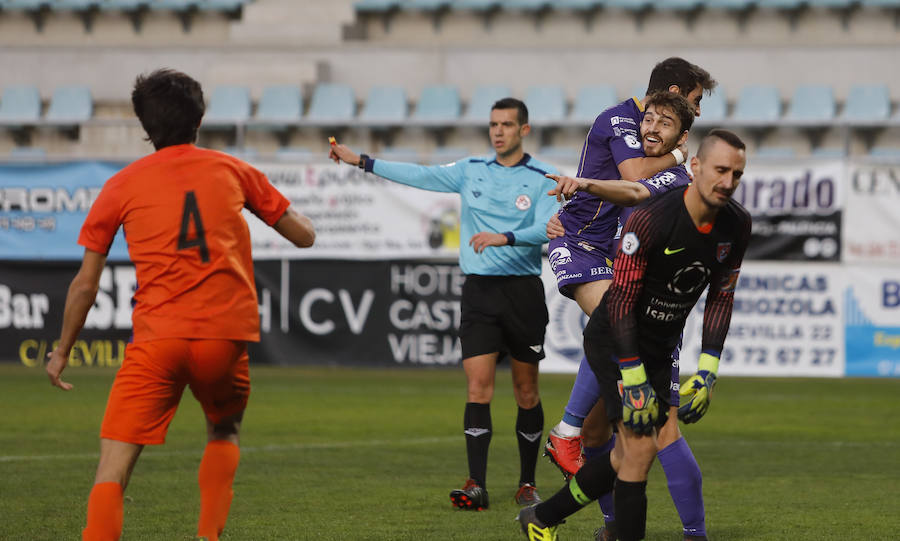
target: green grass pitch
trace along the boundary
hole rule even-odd
[[[462,370],[378,370],[252,367],[253,391],[244,422],[242,461],[234,484],[235,498],[223,540],[520,540],[513,498],[519,470],[514,431],[515,409],[508,372],[500,369],[492,410],[494,430],[488,472],[491,509],[476,513],[453,510],[447,494],[466,480],[466,465],[462,421],[465,386]],[[900,540],[900,380],[848,379],[745,379],[721,377],[711,410],[700,423],[683,429],[703,470],[708,529],[712,540]],[[77,388],[67,394],[50,387],[42,371],[11,365],[0,366],[0,540],[79,540],[98,450],[97,433],[113,372],[100,369],[70,369],[65,375]],[[146,448],[126,493],[124,540],[191,540],[199,507],[196,471],[205,441],[202,413],[188,392],[163,446]],[[649,482],[648,540],[679,541],[680,525],[659,467],[654,465]],[[543,375],[541,387],[547,431],[561,416],[573,375]],[[590,540],[602,517],[593,504],[560,527],[561,540]],[[561,474],[542,457],[538,464],[538,487],[547,498],[562,485]]]

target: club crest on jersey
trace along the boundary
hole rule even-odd
[[[732,244],[731,242],[724,242],[722,243],[718,243],[716,255],[717,260],[721,263],[727,258],[730,253]]]
[[[515,205],[519,210],[524,211],[530,208],[532,203],[531,198],[525,194],[521,194],[516,198]]]

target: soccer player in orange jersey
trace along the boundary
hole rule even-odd
[[[136,268],[138,287],[134,295],[133,336],[112,387],[101,428],[100,459],[89,501],[83,541],[118,541],[122,531],[123,493],[143,446],[162,443],[186,384],[205,412],[208,441],[199,470],[201,506],[197,538],[216,541],[224,528],[232,496],[232,483],[239,460],[239,431],[250,388],[246,342],[259,340],[259,320],[248,227],[240,211],[246,207],[299,248],[313,245],[315,234],[310,220],[294,211],[263,174],[250,165],[225,154],[195,147],[197,132],[205,109],[201,86],[189,76],[169,69],[138,77],[132,95],[133,109],[157,151],[131,164],[106,182],[84,221],[78,242],[86,248],[82,264],[68,290],[60,339],[45,368],[52,384],[66,391],[73,387],[60,379],[72,347],[93,304],[110,245],[120,225],[124,228],[130,257]]]

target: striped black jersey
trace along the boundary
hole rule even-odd
[[[741,205],[732,200],[718,212],[712,225],[701,230],[694,224],[685,205],[684,196],[688,187],[681,187],[651,199],[637,207],[626,223],[615,262],[612,285],[602,301],[607,305],[617,358],[624,359],[638,356],[638,342],[647,340],[671,350],[677,344],[687,318],[705,288],[709,286],[704,315],[702,348],[721,352],[730,322],[734,291],[743,257],[750,237],[751,217]]]

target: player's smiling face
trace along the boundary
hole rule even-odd
[[[646,109],[641,125],[641,132],[643,147],[646,156],[651,157],[661,156],[673,150],[686,139],[687,133],[681,131],[681,122],[669,108],[652,105]]]
[[[518,110],[514,108],[509,109],[496,109],[492,110],[490,116],[489,133],[492,146],[497,154],[502,157],[513,154],[521,149],[523,137],[531,130],[529,124],[520,125],[518,119]]]

